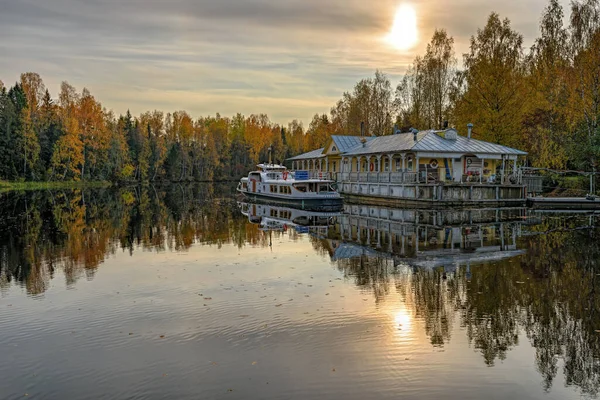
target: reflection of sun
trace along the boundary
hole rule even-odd
[[[412,323],[412,319],[411,317],[406,310],[401,310],[396,313],[394,317],[395,325],[396,323],[397,328],[401,328],[402,330],[406,330],[410,329]]]
[[[387,41],[393,46],[400,50],[407,50],[413,47],[416,43],[418,38],[417,31],[417,19],[415,9],[410,4],[403,4],[397,9],[392,29],[387,37]]]

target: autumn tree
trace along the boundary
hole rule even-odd
[[[572,110],[576,118],[575,137],[575,149],[574,154],[580,167],[596,173],[600,156],[600,0],[586,0],[584,1],[573,1],[572,6],[570,29],[571,36],[570,49],[573,55],[570,87]]]
[[[510,146],[519,147],[521,127],[523,115],[523,106],[526,100],[526,89],[524,79],[524,70],[523,39],[522,35],[513,30],[508,19],[501,20],[498,14],[492,12],[485,27],[478,30],[476,35],[471,37],[470,52],[464,55],[465,79],[466,91],[455,107],[457,126],[465,126],[470,122],[475,124],[474,136],[481,139]]]
[[[64,133],[55,144],[51,161],[51,179],[63,180],[67,179],[80,180],[81,176],[81,169],[84,162],[84,157],[83,150],[84,146],[79,133],[79,122],[77,118],[79,97],[74,87],[70,85],[66,82],[62,82],[59,97],[59,115]]]
[[[525,105],[525,113],[523,123],[526,149],[531,153],[531,160],[535,166],[554,168],[565,168],[568,160],[568,144],[571,139],[568,112],[568,71],[569,67],[568,52],[568,33],[563,24],[563,9],[557,0],[551,0],[543,13],[540,25],[541,36],[535,40],[527,60],[528,73],[527,84],[531,88],[529,100]]]

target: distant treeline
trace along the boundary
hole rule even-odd
[[[540,35],[527,53],[523,47],[523,36],[512,29],[510,21],[492,13],[484,27],[471,37],[470,51],[463,55],[462,69],[458,68],[453,39],[443,30],[436,30],[425,54],[416,58],[404,77],[395,89],[386,75],[378,70],[373,78],[362,79],[332,107],[329,114],[315,114],[307,129],[297,119],[284,126],[274,123],[265,114],[227,117],[219,115],[194,119],[185,111],[166,113],[154,110],[135,117],[128,113],[118,116],[107,110],[85,89],[80,93],[64,81],[57,99],[53,99],[37,73],[24,73],[15,85],[7,89],[0,81],[0,180],[48,180],[175,181],[238,178],[256,163],[267,159],[270,147],[274,161],[321,147],[332,134],[360,135],[362,122],[367,136],[392,134],[396,124],[402,131],[414,126],[419,129],[442,128],[446,123],[463,130],[467,123],[475,123],[474,137],[529,151],[529,165],[559,169],[596,170],[600,156],[600,0],[576,0],[571,3],[571,17],[568,26],[563,25],[564,12],[557,0],[551,0],[541,17]]]

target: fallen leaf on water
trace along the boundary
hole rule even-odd
[[[335,367],[334,369],[333,367],[332,372],[336,372]]]
[[[233,389],[230,388],[229,390],[228,388],[228,392],[233,392]]]
[[[133,335],[133,333],[129,333],[129,335]]]
[[[516,281],[517,284],[524,284],[525,282],[520,281]]]
[[[328,293],[324,294],[327,296],[330,294]]]
[[[160,335],[160,337],[161,339],[165,337],[165,335]]]
[[[254,361],[253,360],[252,365],[256,365],[257,363],[258,362]]]
[[[275,307],[279,307],[283,305],[282,304],[279,304],[275,305]]]
[[[212,365],[218,365],[216,362],[212,361],[211,364]]]
[[[204,300],[212,300],[212,297],[205,297]]]

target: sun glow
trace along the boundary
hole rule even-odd
[[[411,48],[416,44],[418,39],[416,10],[410,4],[403,4],[397,9],[391,31],[387,37],[387,40],[391,45],[400,50],[407,50]]]
[[[399,310],[394,316],[394,321],[396,325],[397,328],[401,330],[410,330],[412,323],[412,319],[407,310]]]

